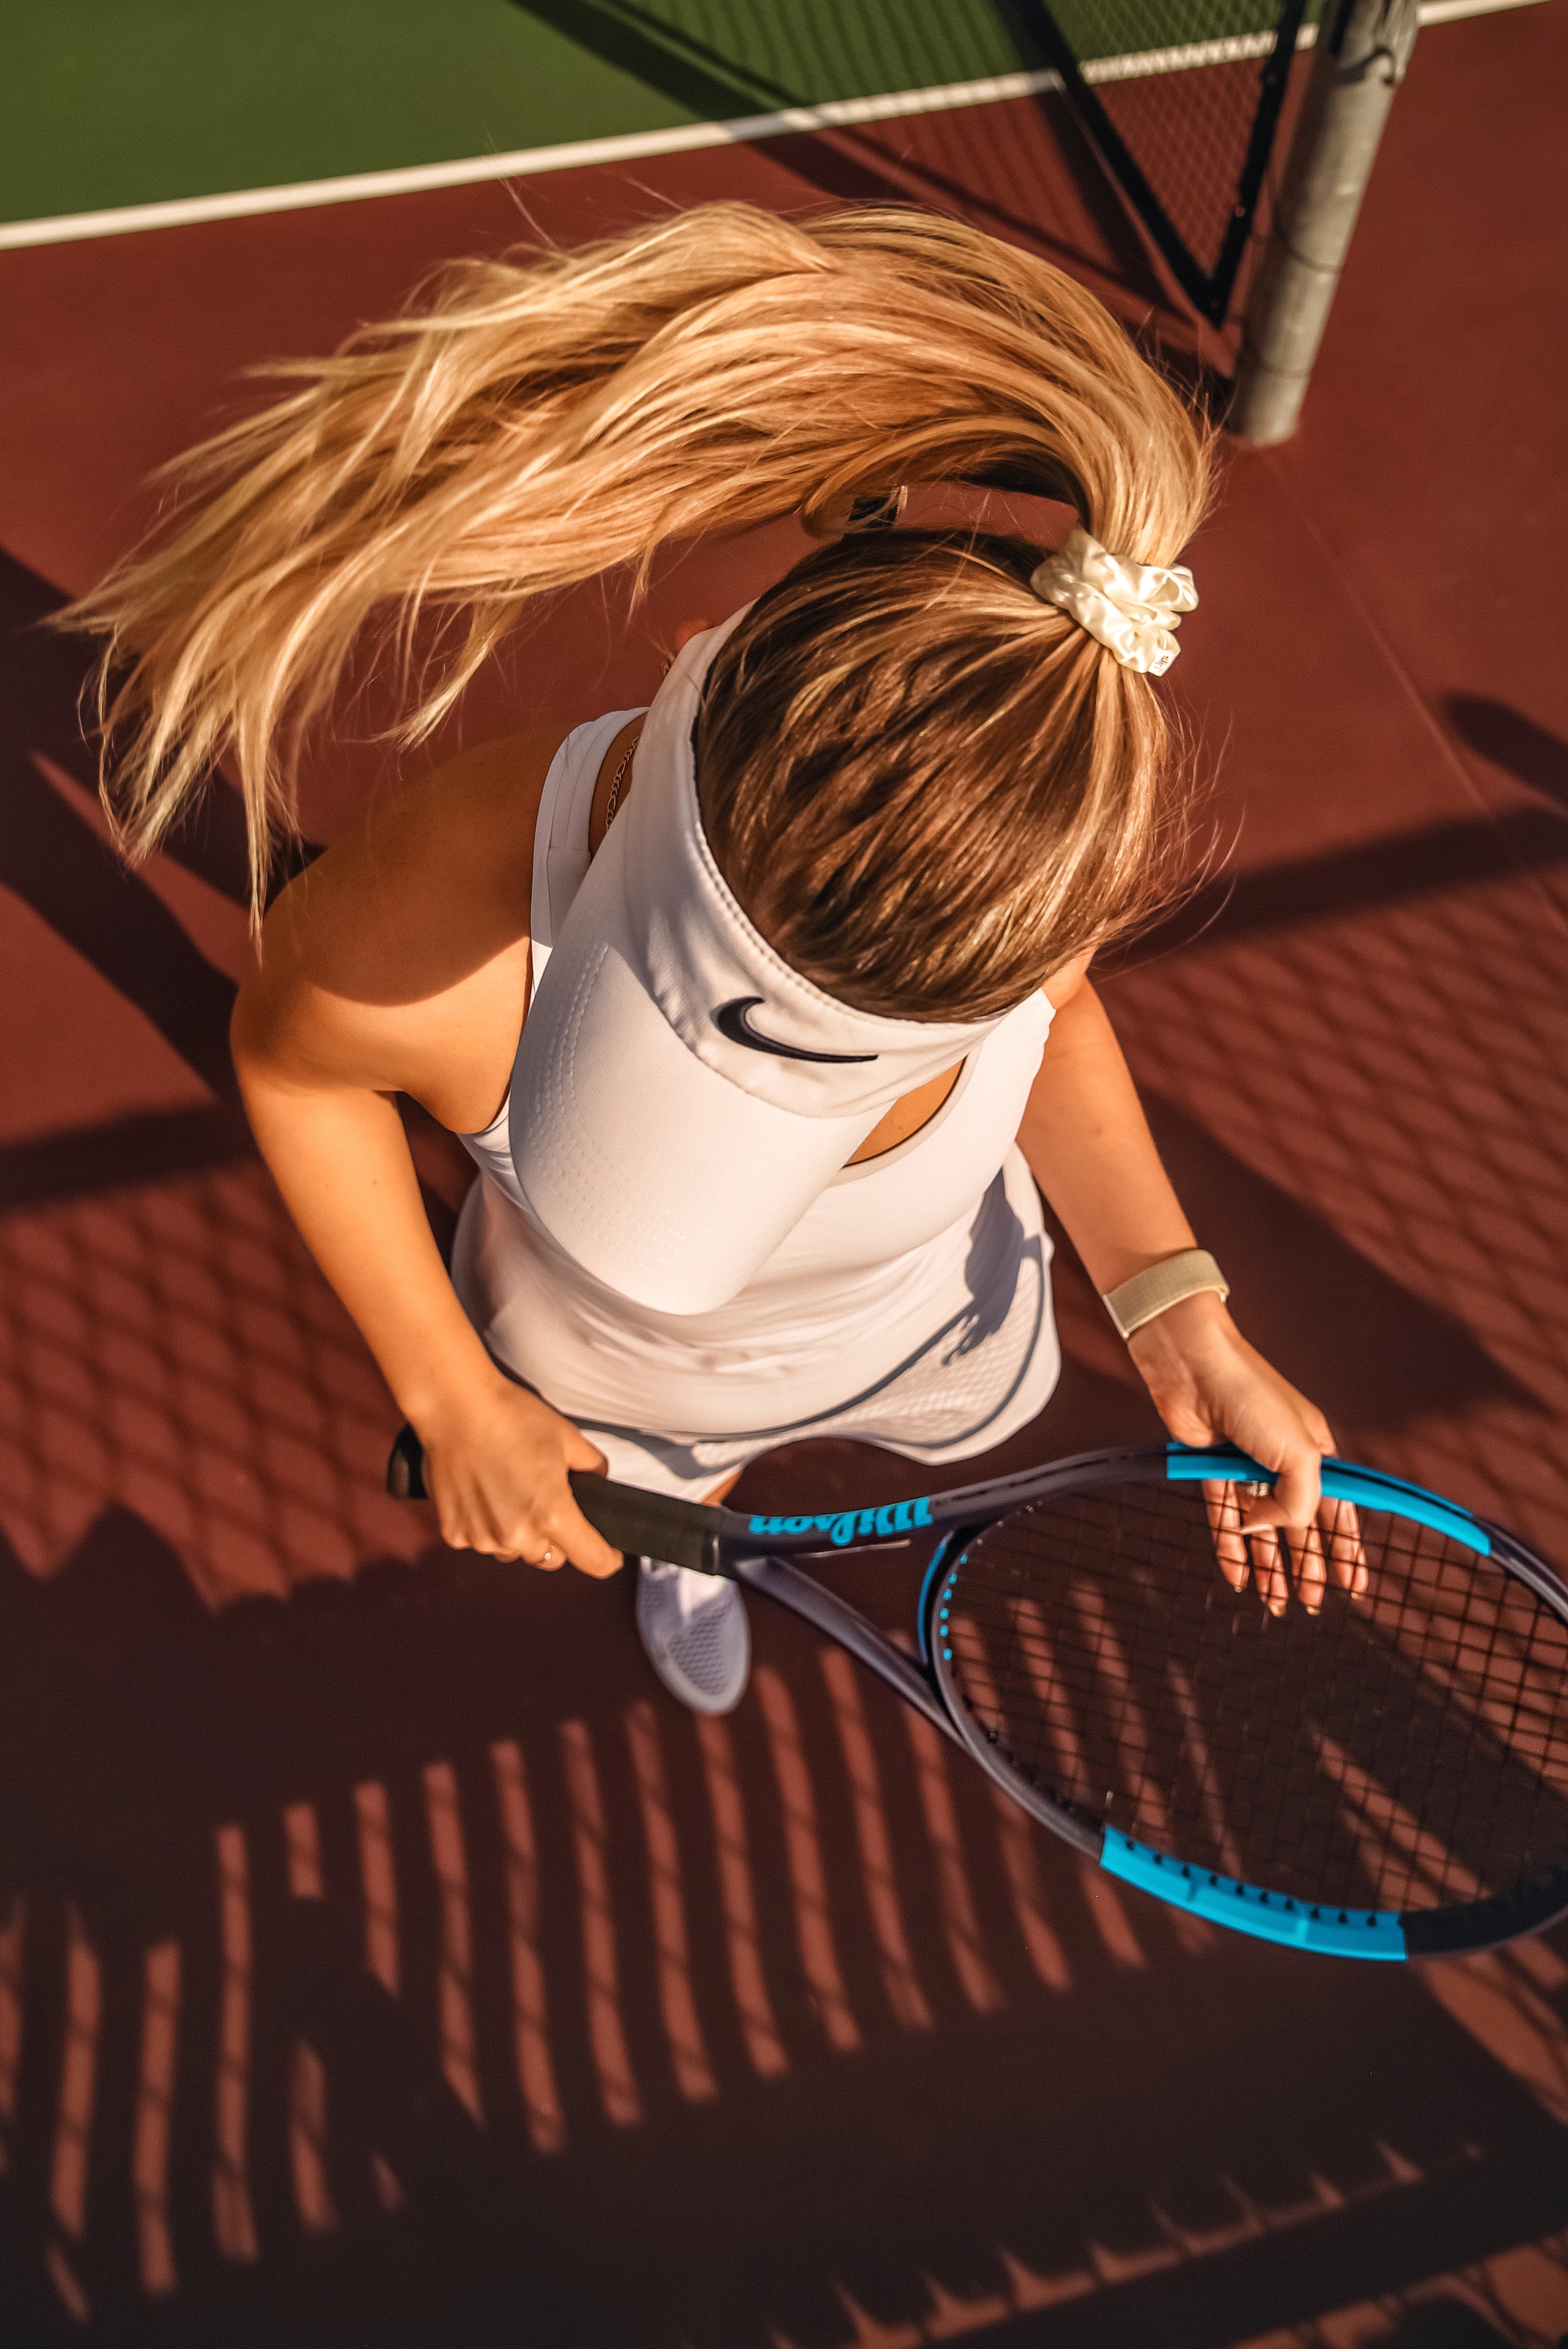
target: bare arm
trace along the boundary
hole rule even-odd
[[[1079,964],[1051,984],[1057,1014],[1018,1134],[1019,1143],[1043,1191],[1068,1231],[1097,1289],[1103,1294],[1154,1262],[1195,1246],[1194,1235],[1163,1168],[1110,1021]],[[1203,1293],[1168,1309],[1134,1333],[1128,1350],[1168,1429],[1181,1443],[1232,1442],[1279,1475],[1275,1493],[1249,1506],[1246,1526],[1314,1527],[1321,1511],[1320,1459],[1334,1444],[1326,1420],[1247,1343],[1220,1297]],[[1240,1538],[1220,1544],[1221,1564],[1233,1581],[1244,1580],[1249,1564]],[[1262,1581],[1271,1606],[1283,1606],[1287,1590],[1276,1551]],[[1312,1605],[1315,1568],[1303,1578],[1303,1594]]]
[[[421,1435],[443,1536],[455,1545],[608,1574],[619,1560],[578,1513],[566,1478],[570,1467],[603,1468],[602,1455],[574,1426],[497,1371],[461,1308],[431,1234],[393,1094],[406,1091],[456,1132],[488,1124],[502,1097],[526,1000],[531,836],[548,749],[524,742],[484,746],[393,802],[298,878],[268,916],[261,963],[241,989],[232,1030],[236,1068],[256,1139],[306,1243],[370,1346],[398,1402]]]

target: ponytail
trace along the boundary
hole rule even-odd
[[[1188,412],[1092,295],[1048,264],[955,221],[899,210],[842,211],[800,224],[729,202],[691,211],[616,240],[512,262],[461,262],[444,273],[424,307],[355,336],[336,357],[280,367],[299,388],[176,462],[177,519],[160,543],[130,556],[65,616],[105,639],[98,675],[106,802],[128,855],[148,854],[220,761],[230,760],[244,793],[257,905],[277,841],[296,825],[294,771],[301,736],[327,709],[350,649],[369,626],[393,631],[406,652],[423,615],[444,622],[443,646],[398,735],[410,742],[431,732],[532,600],[618,565],[639,594],[661,541],[739,529],[791,510],[829,530],[850,501],[937,479],[1001,480],[1071,503],[1095,537],[1136,563],[1170,563],[1200,519],[1206,450]]]

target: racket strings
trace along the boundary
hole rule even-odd
[[[1219,1575],[1208,1510],[1191,1487],[1133,1485],[1061,1496],[1001,1521],[966,1547],[948,1603],[949,1672],[972,1716],[1010,1768],[1034,1787],[1189,1863],[1327,1906],[1423,1910],[1505,1890],[1539,1868],[1568,1865],[1568,1627],[1521,1581],[1433,1529],[1383,1512],[1361,1513],[1370,1588],[1357,1600],[1330,1583],[1316,1618],[1296,1605],[1272,1619],[1251,1590],[1235,1595]]]

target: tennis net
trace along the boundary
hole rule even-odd
[[[764,10],[750,0],[524,0],[530,10],[699,115],[732,123],[798,114],[831,127],[1063,91],[1185,293],[1204,317],[1219,322],[1226,316],[1268,161],[1291,59],[1319,0],[776,0]]]

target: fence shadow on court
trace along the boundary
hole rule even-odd
[[[8,883],[174,1045],[213,1090],[213,1106],[28,1140],[0,1152],[0,1483],[11,1541],[0,1584],[0,2336],[146,2342],[507,2339],[526,2310],[534,2338],[822,2349],[1021,2327],[1053,2349],[1243,2338],[1563,2224],[1561,2142],[1516,2076],[1408,1980],[1273,1957],[1091,1882],[841,1659],[759,1609],[756,1687],[732,1722],[701,1726],[651,1689],[623,1591],[425,1552],[428,1527],[377,1491],[394,1413],[365,1353],[306,1258],[223,1093],[227,987],[147,883],[115,867],[89,818],[76,649],[30,628],[55,592],[14,565],[3,761]],[[1524,1463],[1511,1489],[1549,1549],[1563,1524],[1561,1326],[1548,1244],[1567,1178],[1552,1115],[1559,967],[1523,896],[1561,852],[1562,818],[1543,808],[1240,882],[1203,931],[1116,978],[1109,991],[1191,1207],[1241,1269],[1245,1322],[1324,1401],[1341,1428],[1496,1506],[1497,1432]],[[1064,1247],[1056,1294],[1071,1361],[1062,1392],[992,1466],[1155,1433],[1093,1291]],[[897,1463],[814,1444],[753,1472],[757,1506],[909,1488]],[[218,799],[213,830],[176,846],[220,893],[243,895],[232,805]],[[898,1620],[886,1568],[855,1566],[851,1596]],[[1562,1990],[1503,1977],[1539,2034]],[[694,2246],[692,2210],[723,2213]]]
[[[535,1577],[443,1552],[209,1612],[169,1544],[124,1510],[103,1516],[47,1583],[11,1565],[0,1576],[0,2273],[5,2339],[441,2342],[509,2337],[452,2325],[452,2311],[527,2311],[531,2339],[835,2349],[875,2327],[977,2332],[1033,2311],[1032,2341],[1208,2340],[1206,2309],[1252,2311],[1257,2328],[1360,2291],[1450,2263],[1455,2237],[1490,2250],[1526,2206],[1538,2232],[1554,2222],[1552,2135],[1525,2093],[1402,1977],[1277,1957],[1119,1893],[1023,1821],[918,1721],[794,1625],[759,1608],[756,1684],[731,1721],[699,1722],[650,1690],[622,1587]],[[855,1598],[890,1614],[908,1568],[860,1563]],[[690,2214],[718,2209],[724,2224],[696,2243]]]

